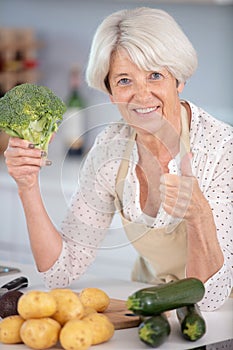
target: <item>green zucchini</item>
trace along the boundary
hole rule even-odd
[[[199,309],[198,305],[194,304],[193,304],[176,309],[176,313],[178,320],[180,324],[182,336],[186,339],[190,341],[195,341],[201,338],[206,332],[206,324],[204,319]]]
[[[134,312],[135,314],[145,316],[159,315],[163,312],[196,303],[202,299],[204,295],[205,289],[203,283],[199,279],[193,278],[187,278],[176,281],[174,281],[160,285],[141,289],[137,291],[128,297],[126,304],[128,309]]]
[[[152,316],[148,318],[141,323],[138,328],[138,332],[139,338],[141,341],[154,348],[159,346],[166,341],[171,331],[171,328],[167,318],[166,315],[161,314],[161,315]]]

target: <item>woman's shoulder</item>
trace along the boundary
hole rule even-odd
[[[189,102],[191,110],[192,116],[191,122],[190,133],[191,142],[195,144],[196,143],[202,144],[208,142],[210,149],[213,144],[215,149],[216,145],[221,145],[228,142],[232,141],[233,137],[233,127],[229,124],[223,121],[218,119],[208,112],[202,108],[197,106],[194,104]]]
[[[95,166],[99,166],[100,163],[108,163],[113,161],[117,161],[123,156],[130,138],[133,132],[132,128],[122,120],[117,121],[119,122],[113,122],[109,124],[105,127],[98,133],[96,137],[93,145],[88,153],[89,157],[92,161]]]
[[[129,140],[131,134],[133,129],[127,124],[125,123],[123,119],[120,119],[120,120],[116,122],[112,122],[102,129],[96,137],[95,144],[101,144],[111,142],[114,140]]]

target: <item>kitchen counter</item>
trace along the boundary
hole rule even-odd
[[[167,341],[158,348],[162,350],[185,350],[199,348],[207,344],[211,344],[224,341],[224,347],[220,347],[213,345],[207,345],[206,349],[210,350],[225,349],[233,349],[233,316],[232,312],[233,308],[233,299],[230,298],[220,309],[213,312],[202,312],[207,324],[207,331],[204,337],[197,341],[191,343],[181,338],[179,329],[179,325],[174,311],[172,311],[169,319],[171,326],[171,333]],[[96,287],[105,290],[111,298],[114,298],[126,300],[128,296],[135,291],[148,285],[127,280],[111,277],[104,277],[103,275],[93,274],[90,269],[79,281],[75,281],[69,288],[78,291],[87,287]],[[140,342],[137,333],[137,327],[133,328],[115,331],[113,338],[109,342],[91,347],[90,349],[112,350],[131,350],[143,350],[151,348]],[[27,290],[46,290],[36,271],[35,265],[26,265],[12,262],[0,261],[0,265],[7,265],[17,267],[21,269],[20,273],[3,276],[0,276],[0,286],[13,279],[22,275],[27,276],[29,280],[29,284],[28,288],[21,291],[25,292]],[[0,350],[24,350],[28,349],[24,344],[10,345],[0,344]],[[51,349],[62,349],[59,345]]]

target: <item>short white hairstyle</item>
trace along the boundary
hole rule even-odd
[[[127,52],[134,63],[143,70],[152,71],[164,67],[176,78],[178,82],[186,82],[193,74],[197,67],[197,54],[191,43],[178,24],[168,13],[163,10],[145,7],[141,7],[133,9],[127,9],[115,12],[104,19],[97,29],[93,39],[92,45],[90,50],[89,59],[86,71],[86,80],[89,86],[106,93],[110,92],[108,81],[108,75],[112,53],[122,47]]]

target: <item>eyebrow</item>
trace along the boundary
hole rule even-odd
[[[114,79],[119,78],[123,76],[127,76],[130,74],[126,73],[120,73],[118,74],[112,75],[113,80]]]

